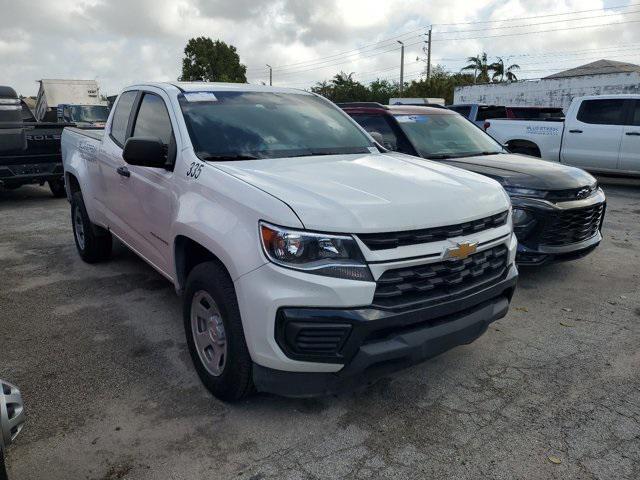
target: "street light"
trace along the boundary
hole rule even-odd
[[[401,96],[403,92],[403,87],[404,67],[404,44],[403,42],[398,40],[397,42],[401,45],[401,53],[400,74],[400,87],[399,91]]]
[[[272,67],[268,64],[265,65],[269,68],[269,85],[272,86]]]

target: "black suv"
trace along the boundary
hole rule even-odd
[[[444,163],[478,173],[497,180],[511,197],[514,228],[519,242],[517,260],[520,265],[539,265],[550,261],[580,258],[596,248],[602,239],[601,230],[605,212],[606,199],[595,178],[581,169],[522,155],[512,154],[474,124],[455,112],[444,108],[413,106],[386,106],[376,103],[346,103],[339,106],[387,149]]]

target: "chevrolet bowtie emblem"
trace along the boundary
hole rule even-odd
[[[444,254],[444,259],[456,259],[460,260],[466,258],[477,251],[478,242],[461,242],[463,243],[458,243],[456,247],[448,248],[447,249]]]

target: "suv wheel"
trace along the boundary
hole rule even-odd
[[[93,263],[105,260],[110,257],[112,248],[112,236],[108,231],[92,223],[89,218],[80,192],[76,192],[72,197],[71,208],[71,215],[74,237],[77,249],[82,259],[88,263]]]
[[[253,391],[252,374],[252,362],[246,344],[239,310],[233,284],[226,271],[217,262],[205,262],[195,267],[188,276],[184,296],[183,313],[186,338],[191,357],[199,377],[210,392],[221,400],[230,401],[242,399]]]

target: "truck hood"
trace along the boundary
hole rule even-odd
[[[216,167],[278,198],[290,206],[307,229],[348,233],[361,233],[408,230],[460,223],[498,213],[509,207],[508,199],[502,188],[493,180],[473,173],[428,161],[409,162],[403,154],[366,154],[298,157],[214,163]]]
[[[595,178],[583,170],[578,168],[527,156],[514,154],[496,154],[494,155],[479,156],[442,160],[442,163],[468,170],[494,178],[504,185],[509,186],[545,190],[564,190],[589,186],[595,183]]]

